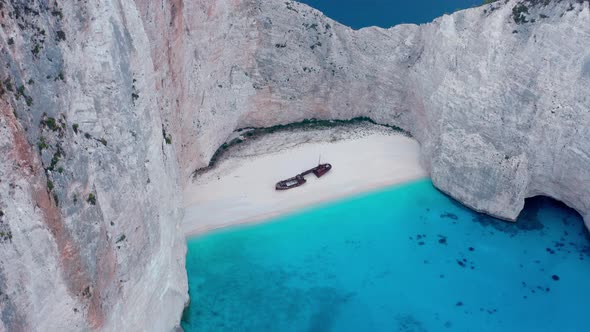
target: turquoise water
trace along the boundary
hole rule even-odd
[[[529,200],[517,224],[507,223],[470,211],[436,190],[428,179],[337,202],[258,225],[224,230],[188,240],[187,264],[191,305],[184,313],[182,325],[186,331],[578,331],[587,330],[587,304],[590,297],[590,242],[580,216],[556,202],[542,198]]]
[[[416,24],[429,22],[445,13],[450,13],[457,10],[477,6],[482,4],[484,0],[415,0],[411,1],[403,0],[300,0],[300,2],[307,4],[322,11],[327,16],[341,23],[357,29],[364,27],[376,25],[384,28],[388,28],[394,25],[402,23],[416,23]]]

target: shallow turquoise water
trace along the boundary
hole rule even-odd
[[[224,230],[188,240],[187,264],[191,304],[182,318],[185,331],[580,331],[587,330],[587,304],[590,297],[590,242],[580,216],[557,203],[544,199],[531,200],[517,224],[510,224],[472,212],[434,189],[429,180],[421,181],[337,202],[258,225]]]
[[[405,0],[300,0],[298,1],[320,10],[329,17],[341,23],[357,29],[364,27],[376,25],[384,28],[388,28],[394,25],[402,23],[424,23],[429,22],[445,13],[450,13],[457,10],[477,6],[482,4],[484,0],[415,0],[411,1]]]

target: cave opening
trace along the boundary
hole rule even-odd
[[[574,209],[562,202],[547,196],[540,195],[525,199],[525,204],[515,223],[501,220],[482,213],[476,213],[473,220],[487,227],[491,227],[498,231],[510,234],[513,236],[520,232],[537,231],[542,236],[547,233],[548,228],[559,227],[566,229],[557,241],[557,248],[561,247],[564,242],[569,243],[568,237],[574,236],[586,239],[587,246],[579,250],[590,255],[590,233],[587,228],[581,215]]]
[[[559,200],[547,196],[539,195],[531,197],[525,199],[525,204],[524,208],[519,215],[517,219],[516,225],[520,230],[542,229],[547,226],[550,226],[549,218],[544,218],[548,213],[559,218],[560,222],[566,225],[579,225],[579,235],[584,236],[590,244],[590,233],[585,224],[582,216],[574,209]]]

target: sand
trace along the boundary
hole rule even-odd
[[[295,210],[352,195],[425,177],[426,173],[419,163],[419,143],[388,128],[366,124],[362,125],[269,134],[233,147],[217,162],[215,167],[197,176],[186,188],[184,194],[185,214],[182,227],[187,237],[211,230],[234,225],[264,221]],[[276,182],[293,176],[317,165],[320,154],[322,162],[330,162],[333,167],[331,171],[319,179],[312,174],[306,176],[307,183],[299,187],[285,191],[276,191],[274,187]]]

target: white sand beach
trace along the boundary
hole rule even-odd
[[[185,214],[183,224],[185,235],[190,236],[210,230],[233,225],[263,221],[301,208],[382,187],[413,180],[428,176],[419,163],[419,142],[384,127],[367,124],[362,125],[269,134],[230,148],[219,160],[214,168],[201,174],[186,187],[184,194]],[[320,154],[322,163],[331,163],[333,167],[331,171],[319,179],[312,174],[306,176],[307,183],[299,187],[285,191],[275,191],[275,182],[291,177],[317,165]]]

